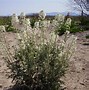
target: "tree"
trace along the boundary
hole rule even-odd
[[[81,11],[81,16],[83,16],[85,14],[85,15],[89,15],[86,13],[89,12],[89,0],[73,0],[78,5],[77,8],[79,8],[78,10],[80,10]],[[78,7],[79,6],[79,7]]]

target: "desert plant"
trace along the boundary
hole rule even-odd
[[[68,18],[69,20],[68,19],[65,23],[64,21],[60,26],[60,22],[59,24],[56,28],[56,33],[58,33],[58,35],[63,35],[66,31],[67,29],[70,33],[74,33],[84,31],[84,30],[80,25],[75,22],[77,21],[72,20],[72,22],[70,18]],[[67,24],[66,25],[66,23],[67,23]]]
[[[53,33],[52,33],[50,38],[49,39],[45,39],[48,37],[44,36],[47,34],[41,30],[41,33],[39,34],[40,33],[36,34],[39,36],[40,35],[39,40],[38,39],[34,32],[30,35],[25,31],[22,33],[20,34],[23,36],[18,36],[22,38],[19,38],[19,43],[19,49],[17,49],[15,53],[14,58],[8,58],[7,63],[7,65],[11,71],[11,74],[10,72],[9,77],[13,78],[13,81],[15,81],[15,84],[20,85],[27,85],[29,88],[29,90],[62,90],[61,85],[63,82],[60,78],[65,75],[65,71],[67,70],[68,62],[68,61],[74,50],[75,38],[74,36],[73,36],[69,38],[67,36],[68,33],[65,33],[64,40],[63,39],[61,44],[60,42],[60,46],[57,42],[57,38],[58,36]],[[69,43],[67,42],[70,41]],[[45,34],[42,34],[43,33]]]
[[[59,35],[63,35],[66,31],[70,31],[71,23],[71,18],[69,18],[65,21],[62,20],[62,23],[58,22],[58,24],[56,28],[56,33]]]
[[[66,31],[66,28],[64,22],[62,25],[61,23],[61,27],[59,24],[56,28],[56,31],[55,31],[59,36],[63,35]]]
[[[81,32],[85,30],[78,24],[80,23],[75,23],[77,22],[73,20],[71,23],[70,30],[69,29],[70,33],[72,33]]]
[[[76,37],[72,35],[73,36],[69,36],[69,31],[65,32],[63,39],[61,40],[59,40],[59,36],[52,31],[50,33],[44,28],[43,23],[42,26],[41,25],[40,29],[31,29],[30,32],[25,30],[23,32],[19,32],[18,35],[18,43],[17,50],[15,47],[15,51],[14,56],[11,55],[7,46],[6,45],[6,49],[5,49],[7,53],[8,54],[6,59],[7,65],[10,70],[9,77],[12,78],[16,85],[20,85],[21,86],[26,85],[29,89],[30,90],[62,90],[61,84],[63,84],[63,82],[61,79],[61,77],[65,75],[65,71],[67,70],[68,65],[68,61],[73,53],[75,49]],[[44,18],[44,16],[42,20],[43,22]],[[60,41],[60,43],[58,42]]]
[[[10,23],[11,19],[11,17],[9,16],[2,16],[4,17],[0,17],[0,25],[8,25]]]
[[[10,21],[6,27],[6,31],[9,32],[16,32],[16,30],[11,24],[11,23]]]

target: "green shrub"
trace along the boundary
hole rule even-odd
[[[63,25],[62,23],[60,27],[60,25],[56,27],[56,32],[59,36],[63,35],[66,31],[66,27],[64,22]]]
[[[0,25],[8,25],[10,23],[11,19],[12,18],[8,16],[6,17],[0,17]]]
[[[84,26],[85,25],[89,25],[89,18],[85,16],[82,16],[80,19],[80,23],[81,21],[80,25]]]
[[[16,32],[16,30],[11,24],[11,17],[1,17],[0,20],[0,25],[5,25],[5,27],[7,32]]]
[[[36,21],[36,18],[35,17],[31,18],[31,22],[30,20],[31,24],[32,29],[33,28]]]
[[[81,17],[80,21],[81,23],[80,24],[84,30],[89,30],[89,17],[85,16],[84,16],[82,17]]]
[[[75,22],[77,21],[71,21],[71,25],[70,25],[67,27],[65,22],[64,21],[61,25],[59,24],[56,28],[56,34],[57,32],[59,36],[64,34],[64,33],[67,31],[65,30],[70,31],[70,33],[74,33],[84,31],[84,29],[80,26],[78,26],[80,25]]]
[[[6,31],[9,32],[16,32],[16,30],[11,24],[11,23],[10,21],[6,27]]]
[[[70,30],[69,29],[70,33],[74,33],[84,31],[82,27],[78,25],[80,24],[76,23],[76,21],[72,21],[71,23]]]
[[[89,39],[89,35],[86,35],[86,39]]]

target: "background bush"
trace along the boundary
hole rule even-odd
[[[6,27],[6,31],[9,32],[16,32],[16,29],[11,25],[7,25]]]
[[[4,17],[5,16],[1,17],[0,18],[0,25],[8,25],[11,21],[11,17],[10,16]]]
[[[80,24],[76,22],[78,21],[73,21],[71,22],[70,31],[69,29],[70,33],[74,33],[84,31],[84,29],[79,25]]]
[[[80,23],[77,23],[77,21],[72,20],[71,24],[68,29],[66,26],[64,21],[61,25],[59,24],[56,28],[56,34],[57,32],[59,36],[64,34],[66,31],[67,30],[71,32],[69,33],[73,33],[80,32],[84,31],[83,27],[78,24]]]

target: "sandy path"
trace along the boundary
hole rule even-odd
[[[8,87],[13,84],[11,82],[12,79],[8,79],[7,72],[8,72],[4,58],[3,58],[6,54],[4,48],[5,50],[5,46],[1,44],[3,41],[4,40],[2,34],[0,37],[0,90],[4,90],[3,89],[5,90],[7,86]],[[12,46],[16,44],[16,39],[14,38],[16,38],[14,33],[5,33],[6,41],[7,43],[8,41],[8,43],[10,47],[9,46],[11,53],[13,51]]]
[[[89,43],[89,40],[86,40],[85,37],[86,34],[89,34],[89,31],[86,31],[88,32],[80,33],[77,34],[78,38],[77,43],[77,48],[75,54],[71,60],[70,59],[69,69],[66,75],[65,80],[66,85],[67,89],[65,90],[89,90],[89,45],[84,45],[82,44]]]

